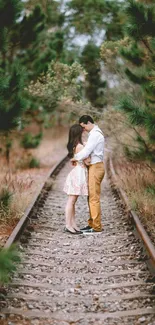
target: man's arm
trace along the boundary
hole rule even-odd
[[[89,157],[89,156],[92,152],[94,149],[96,145],[96,140],[97,140],[95,135],[94,134],[92,138],[91,135],[88,139],[88,140],[85,147],[78,153],[74,155],[74,159],[80,161],[78,160],[83,160]]]

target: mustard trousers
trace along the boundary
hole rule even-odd
[[[101,217],[101,210],[100,199],[101,187],[101,183],[103,179],[105,173],[104,164],[103,162],[100,162],[89,166],[89,172],[88,170],[89,179],[88,177],[89,193],[88,202],[90,214],[90,218],[88,220],[88,225],[97,231],[101,231],[102,230]]]

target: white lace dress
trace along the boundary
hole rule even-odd
[[[64,186],[63,191],[69,195],[88,195],[88,172],[87,168],[82,161],[78,161],[77,164],[71,171],[68,175]]]

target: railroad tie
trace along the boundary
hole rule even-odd
[[[154,283],[145,281],[150,275],[145,262],[141,257],[141,247],[128,225],[126,212],[113,192],[107,175],[102,184],[101,202],[102,210],[102,221],[104,225],[104,231],[100,233],[72,235],[64,232],[65,218],[64,214],[67,197],[62,191],[66,176],[71,168],[68,162],[59,169],[59,173],[53,178],[53,184],[43,205],[37,207],[36,218],[29,219],[28,227],[20,238],[19,247],[21,258],[21,262],[8,288],[7,296],[1,301],[0,324],[5,325],[64,325],[68,324],[85,325],[136,325],[140,324],[149,325],[155,325],[155,297],[153,293]],[[76,219],[79,226],[86,226],[88,217],[87,197],[79,197],[76,206]]]

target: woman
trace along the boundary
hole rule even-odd
[[[67,177],[63,191],[68,194],[68,199],[65,210],[66,222],[66,224],[65,231],[72,234],[78,234],[82,233],[78,227],[77,227],[75,219],[75,204],[77,200],[79,195],[83,195],[88,196],[88,176],[87,165],[89,165],[90,159],[90,158],[85,159],[87,160],[82,161],[78,161]],[[67,146],[69,158],[73,158],[75,154],[82,150],[84,146],[82,140],[82,136],[83,128],[78,124],[74,124],[70,129],[69,134],[69,138]]]

